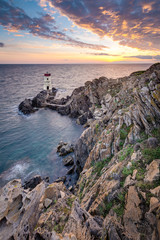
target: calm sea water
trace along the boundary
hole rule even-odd
[[[63,166],[62,159],[56,155],[56,148],[60,140],[75,143],[83,131],[83,127],[77,125],[74,120],[50,110],[46,110],[42,109],[35,113],[26,117],[18,112],[18,104],[26,98],[32,98],[43,89],[43,74],[47,71],[52,74],[52,82],[54,87],[58,88],[57,98],[71,94],[74,88],[81,86],[87,81],[90,81],[101,76],[105,76],[109,78],[114,78],[126,76],[135,71],[147,69],[150,65],[146,64],[130,64],[125,65],[0,65],[0,185],[14,178],[19,178],[26,179],[36,174],[39,174],[43,176],[49,176],[51,180],[55,180],[57,177],[62,176],[67,172],[67,168]]]

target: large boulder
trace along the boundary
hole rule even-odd
[[[160,163],[160,159],[156,159],[158,160],[153,160],[147,167],[147,171],[145,175],[144,181],[147,182],[151,183],[156,180],[159,180],[160,178],[160,169],[159,171]]]
[[[33,98],[32,103],[33,106],[39,108],[44,107],[46,105],[46,101],[47,97],[48,96],[47,91],[43,90],[45,91],[41,91],[38,95],[37,93],[37,96]]]
[[[66,143],[65,143],[61,141],[58,146],[57,148],[57,152],[58,152],[60,156],[65,156],[70,153],[74,151],[74,146],[72,144]]]
[[[73,165],[74,164],[74,160],[72,156],[67,156],[67,157],[63,159],[63,163],[65,167],[66,166]]]
[[[20,103],[18,108],[20,112],[21,111],[23,114],[27,115],[31,113],[33,113],[37,110],[35,109],[34,108],[32,104],[32,100],[30,99],[26,99]]]

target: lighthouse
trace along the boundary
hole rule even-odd
[[[47,73],[44,74],[44,90],[48,90],[46,91],[52,90],[51,76],[51,74],[47,72]]]

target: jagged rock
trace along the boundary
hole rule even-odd
[[[71,212],[72,204],[75,198],[69,190],[67,190],[63,183],[53,183],[46,188],[44,193],[39,204],[39,218],[34,231],[34,236],[38,236],[42,238],[39,239],[51,240],[49,239],[56,239],[53,237],[58,237],[63,230],[64,227],[68,219]],[[46,209],[45,207],[44,209],[44,203],[46,198],[48,198],[52,200],[52,204]],[[62,239],[62,236],[59,238]]]
[[[48,95],[47,91],[44,90],[42,91],[38,94],[37,95],[37,96],[33,98],[32,103],[33,107],[35,107],[40,108],[45,106],[46,104],[46,102]]]
[[[128,175],[125,180],[124,187],[127,187],[132,185],[136,182],[131,178],[131,175]]]
[[[73,166],[68,170],[67,175],[69,175],[73,173],[75,168],[75,165]]]
[[[64,156],[74,151],[74,146],[71,144],[66,143],[62,142],[60,142],[57,148],[57,153],[58,151],[60,156]]]
[[[67,156],[67,157],[63,159],[63,163],[65,167],[66,166],[73,165],[74,164],[74,160],[72,156]]]
[[[60,191],[61,198],[64,198],[65,197],[65,193],[62,191]]]
[[[64,177],[60,177],[53,182],[58,182],[56,183],[60,182],[63,182],[64,184],[66,180],[66,176],[62,176]]]
[[[96,218],[93,218],[88,212],[81,208],[78,202],[76,200],[73,205],[71,213],[67,223],[66,223],[63,233],[70,233],[74,234],[77,239],[86,240],[86,239],[89,240],[100,239],[102,235],[102,220],[101,222],[99,218],[99,222]]]
[[[138,231],[138,223],[140,223],[142,215],[141,209],[140,208],[140,204],[141,202],[138,196],[138,194],[136,190],[135,186],[130,186],[128,192],[127,201],[123,218],[125,230],[130,238],[133,239],[139,239],[140,235],[140,234]]]
[[[40,183],[42,182],[42,180],[41,176],[37,175],[39,176],[35,176],[29,180],[24,182],[23,188],[26,189],[32,190],[33,189]]]
[[[115,217],[111,216],[107,216],[104,221],[104,224],[103,239],[107,239],[108,236],[109,240],[123,240],[121,239],[129,240],[129,239],[126,235],[123,227],[120,223]]]
[[[81,125],[84,125],[87,121],[87,114],[86,114],[79,116],[77,120],[77,123]]]
[[[132,179],[135,180],[136,179],[137,171],[138,173],[137,169],[134,169],[132,176]]]
[[[25,99],[24,101],[20,103],[18,108],[19,110],[20,111],[24,114],[28,114],[33,113],[37,110],[33,108],[35,107],[32,106],[32,100],[30,99]]]
[[[57,147],[57,152],[60,152],[60,149],[65,145],[67,145],[67,143],[62,141],[60,141]]]
[[[0,238],[3,239],[8,239],[25,240],[30,237],[31,237],[31,232],[33,232],[35,226],[39,216],[38,205],[41,198],[44,192],[45,188],[45,186],[43,182],[42,182],[35,187],[32,191],[25,190],[23,189],[21,184],[21,180],[13,180],[6,185],[1,189],[0,190],[0,215],[1,229]]]
[[[155,195],[159,198],[160,198],[160,186],[159,186],[155,188],[150,190],[151,193]]]
[[[62,115],[69,115],[71,111],[70,108],[70,106],[66,104],[67,105],[58,106],[54,109],[52,110],[58,110],[56,111]]]
[[[150,210],[148,211],[152,212],[156,210],[156,208],[157,210],[159,206],[160,208],[160,202],[157,198],[153,197],[151,197],[150,202]]]
[[[73,186],[71,186],[67,189],[70,191],[74,190],[73,189]]]
[[[160,159],[156,160],[153,160],[147,167],[147,171],[145,175],[144,181],[147,182],[153,183],[152,182],[159,179],[160,177],[160,172],[159,168],[160,164]]]
[[[44,202],[44,207],[47,208],[51,205],[52,201],[51,199],[47,198],[46,198]]]

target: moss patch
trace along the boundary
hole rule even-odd
[[[153,149],[152,147],[152,149],[146,148],[145,147],[142,151],[143,156],[148,164],[150,163],[155,159],[159,159],[160,157],[160,147],[159,146]]]
[[[112,157],[113,156],[109,157],[105,159],[104,159],[101,161],[95,162],[97,163],[92,163],[93,169],[92,173],[95,174],[96,174],[97,177],[101,176],[101,171],[104,167],[106,165],[109,163]]]
[[[126,138],[128,135],[132,126],[133,126],[131,123],[131,125],[127,127],[126,124],[123,124],[120,130],[120,144],[119,145],[121,150],[123,146]]]
[[[121,151],[119,156],[119,160],[121,161],[125,160],[128,156],[131,156],[134,151],[134,150],[132,145],[129,145]]]

